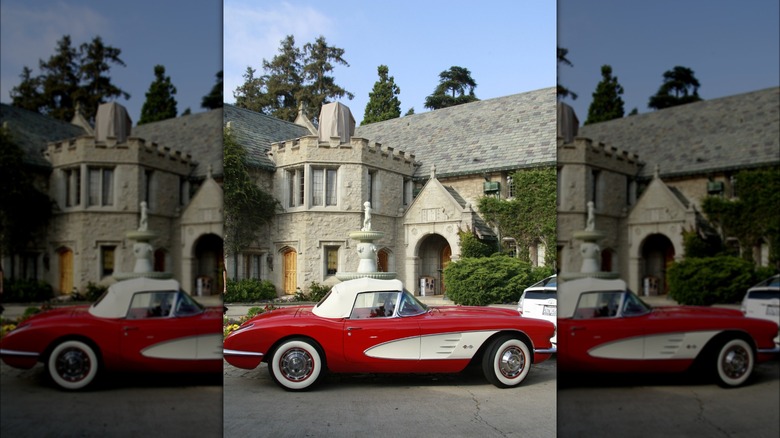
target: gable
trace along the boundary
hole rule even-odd
[[[684,221],[690,202],[678,191],[674,191],[659,178],[654,178],[642,194],[633,207],[629,215],[629,222],[633,224]]]

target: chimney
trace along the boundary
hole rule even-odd
[[[118,143],[122,143],[126,141],[130,133],[132,122],[127,113],[126,108],[114,102],[110,102],[99,105],[95,122],[95,140],[98,142],[105,142],[108,137],[115,137]]]
[[[559,102],[557,106],[557,136],[563,138],[566,144],[571,143],[578,133],[579,122],[573,108],[565,103]]]
[[[342,144],[348,143],[352,135],[354,135],[355,121],[348,107],[340,103],[336,102],[323,105],[321,111],[319,118],[319,126],[318,131],[319,141],[329,141],[333,137],[339,137]]]

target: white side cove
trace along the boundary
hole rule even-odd
[[[192,360],[205,360],[222,359],[222,335],[217,333],[176,339],[156,344],[145,349],[141,352],[143,356],[152,358],[165,359]]]
[[[387,342],[367,349],[364,353],[367,357],[386,359],[400,359],[413,360],[422,359],[426,360],[437,359],[471,359],[483,343],[491,336],[498,331],[483,331],[429,335],[421,337],[408,338]]]
[[[599,346],[589,351],[590,356],[599,358],[614,359],[694,359],[702,350],[708,341],[721,331],[703,331],[701,332],[688,332],[670,333],[648,336],[640,336],[617,341]]]

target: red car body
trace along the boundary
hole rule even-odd
[[[52,380],[64,389],[80,389],[90,384],[99,371],[198,372],[221,372],[222,308],[203,308],[182,291],[175,280],[160,280],[141,278],[116,283],[94,304],[58,308],[35,315],[22,323],[0,340],[0,355],[5,363],[16,368],[28,369],[43,361]],[[154,299],[168,300],[166,308]]]
[[[525,378],[531,363],[543,362],[555,351],[550,339],[554,334],[554,326],[551,322],[522,318],[515,309],[451,306],[428,309],[403,288],[399,280],[358,279],[340,283],[316,306],[301,306],[272,310],[247,321],[224,340],[224,356],[226,361],[239,368],[254,369],[263,361],[268,363],[272,378],[286,390],[303,390],[314,384],[325,370],[338,373],[453,373],[461,371],[474,360],[481,360],[488,380],[500,387],[516,386]]]
[[[557,367],[560,372],[613,372],[656,373],[685,371],[698,363],[711,372],[722,386],[738,386],[747,381],[756,362],[771,359],[779,350],[775,339],[778,335],[778,326],[770,322],[746,317],[738,310],[695,306],[675,306],[651,308],[630,291],[622,280],[604,280],[588,278],[573,280],[559,284],[558,347]]]

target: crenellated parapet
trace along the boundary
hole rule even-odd
[[[592,166],[614,168],[617,166],[624,172],[631,173],[630,169],[635,169],[644,165],[637,154],[629,151],[620,149],[614,146],[583,137],[575,137],[572,142],[565,142],[564,138],[558,136],[557,140],[558,156],[558,162],[568,163],[587,162]]]
[[[317,136],[312,135],[284,141],[272,143],[269,155],[278,168],[306,163],[345,163],[360,164],[406,174],[413,171],[416,164],[415,154],[407,152],[359,137],[351,137],[349,142],[341,143],[338,137],[334,137],[327,141],[320,141]]]
[[[45,156],[51,163],[54,168],[76,165],[82,163],[98,164],[103,163],[114,165],[142,165],[177,173],[189,173],[189,167],[196,165],[191,154],[163,145],[137,137],[130,137],[124,142],[117,142],[115,138],[109,137],[104,141],[96,141],[95,136],[82,136],[61,141],[48,143]]]

